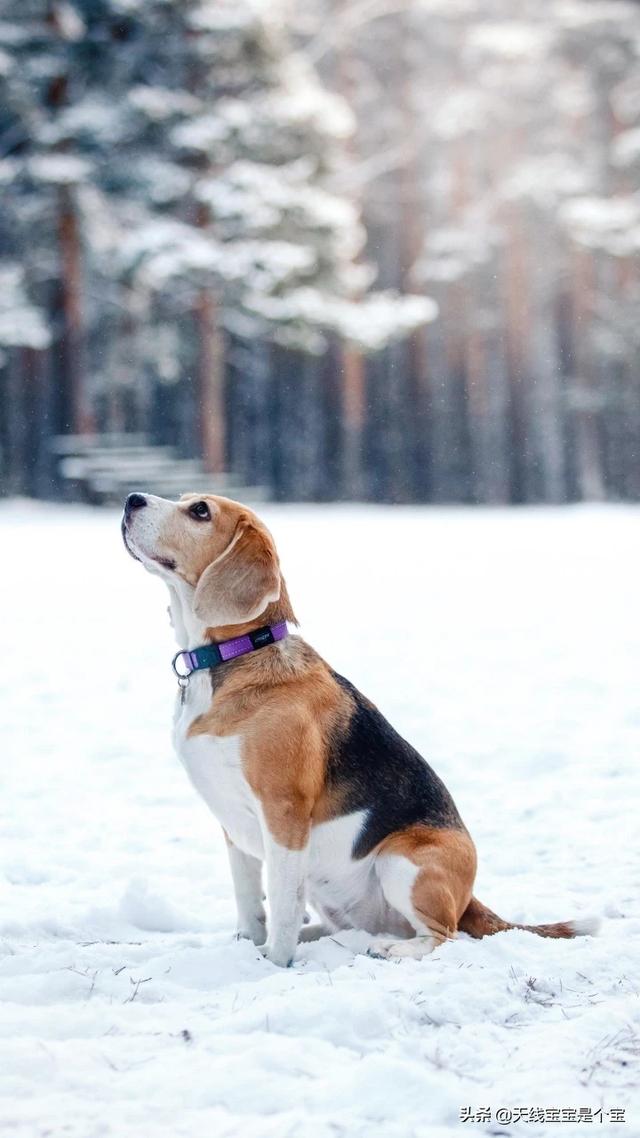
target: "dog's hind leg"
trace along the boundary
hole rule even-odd
[[[419,960],[445,941],[455,937],[459,919],[468,904],[472,889],[476,865],[475,848],[466,830],[438,829],[417,825],[394,835],[384,842],[376,860],[376,869],[387,903],[405,918],[417,934],[403,941],[376,937],[369,950],[371,955],[387,958],[407,957]]]
[[[323,937],[331,935],[332,929],[327,925],[317,922],[304,925],[300,931],[298,938],[299,942],[312,942],[320,939]]]

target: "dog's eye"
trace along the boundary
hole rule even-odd
[[[195,503],[189,508],[189,512],[192,517],[199,521],[207,521],[211,519],[209,508],[206,502],[200,501]]]

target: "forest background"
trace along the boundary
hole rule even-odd
[[[239,484],[280,500],[367,500],[397,502],[527,503],[640,498],[640,263],[640,4],[606,0],[305,0],[3,0],[0,40],[0,476],[3,494],[103,500],[138,481],[171,489],[200,482],[231,493]]]

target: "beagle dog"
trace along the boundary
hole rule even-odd
[[[290,966],[299,942],[351,927],[376,934],[370,952],[386,958],[420,958],[460,930],[475,938],[518,927],[545,937],[569,938],[595,931],[592,921],[517,926],[498,917],[472,895],[477,860],[474,844],[445,785],[418,752],[395,731],[378,709],[287,626],[296,623],[274,542],[267,528],[249,508],[225,497],[189,494],[176,502],[136,492],[127,498],[121,526],[127,551],[169,586],[171,618],[180,651],[173,660],[180,687],[174,722],[174,744],[191,780],[224,829],[237,905],[239,935],[251,939],[274,965]],[[307,899],[322,919],[321,925],[303,925]],[[262,865],[267,871],[268,922],[263,904]]]

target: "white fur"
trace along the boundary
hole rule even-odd
[[[212,696],[210,676],[207,671],[191,675],[183,704],[177,701],[174,725],[174,746],[192,782],[238,849],[260,860],[264,859],[264,850],[260,803],[249,786],[242,767],[240,738],[236,736],[229,737],[204,735],[188,738],[187,733],[193,720],[209,708]]]
[[[308,845],[302,850],[289,849],[275,842],[265,826],[265,847],[267,871],[267,893],[270,911],[269,931],[264,954],[275,964],[286,967],[292,962],[304,916],[306,875],[309,853]]]
[[[209,708],[212,696],[210,674],[204,671],[191,677],[182,702],[177,698],[174,725],[174,745],[191,781],[226,832],[231,843],[228,847],[229,858],[237,909],[237,926],[239,935],[262,945],[266,935],[265,911],[262,902],[262,864],[265,855],[264,832],[260,803],[250,787],[242,769],[240,741],[239,737],[218,737],[210,735],[188,738],[188,730],[193,720]]]
[[[262,899],[262,861],[246,853],[230,842],[228,848],[229,859],[236,900],[238,919],[238,936],[251,940],[257,945],[263,945],[266,935],[266,916]]]
[[[397,854],[382,854],[376,860],[376,872],[387,900],[398,910],[418,933],[428,932],[428,929],[418,918],[413,905],[412,894],[416,879],[420,871],[420,867],[405,857]]]
[[[399,941],[395,941],[382,937],[374,938],[368,950],[368,955],[379,958],[386,959],[407,958],[418,960],[431,953],[438,944],[432,935],[421,935]]]
[[[601,925],[601,919],[595,916],[585,916],[585,917],[574,919],[569,922],[576,936],[598,935]]]
[[[127,540],[148,570],[169,580],[168,571],[156,563],[155,558],[161,551],[159,547],[163,527],[176,508],[175,502],[150,494],[145,494],[146,506],[132,514],[127,523]]]
[[[418,934],[400,942],[378,937],[372,944],[369,951],[371,955],[387,958],[408,957],[419,959],[432,951],[437,942],[425,923],[421,921],[413,905],[412,891],[421,868],[405,857],[394,854],[383,854],[376,859],[376,871],[383,891],[391,907],[402,914],[411,930]]]
[[[311,834],[308,890],[309,900],[331,928],[337,929],[349,927],[407,935],[411,930],[399,913],[390,906],[376,869],[376,855],[372,854],[356,859],[352,857],[353,845],[366,819],[366,811],[358,811],[314,826]]]
[[[270,912],[269,933],[264,949],[265,955],[274,963],[285,966],[292,961],[303,919],[308,848],[298,852],[279,845],[273,838],[265,822],[261,804],[249,785],[242,768],[240,738],[206,735],[188,738],[189,726],[195,717],[208,709],[212,696],[209,672],[204,672],[190,677],[184,703],[177,702],[174,735],[175,746],[193,784],[223,827],[232,842],[229,854],[237,906],[239,933],[260,944],[264,941],[264,912],[261,899],[261,862],[267,861],[267,890]]]

